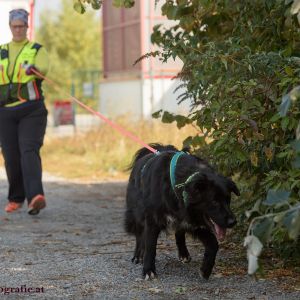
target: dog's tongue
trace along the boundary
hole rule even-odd
[[[223,228],[218,225],[215,223],[213,223],[214,225],[217,237],[218,240],[220,241],[224,240],[224,239],[226,235],[226,228]]]

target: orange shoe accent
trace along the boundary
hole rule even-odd
[[[5,210],[7,213],[11,213],[21,208],[23,204],[24,203],[19,203],[11,201],[8,201],[10,202],[6,205]]]
[[[33,215],[37,215],[40,211],[42,209],[46,207],[46,203],[45,198],[43,195],[36,195],[31,201],[28,207],[28,214]]]

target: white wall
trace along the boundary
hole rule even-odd
[[[132,117],[137,118],[151,118],[152,113],[162,109],[170,112],[187,114],[189,109],[189,102],[186,101],[180,105],[177,104],[177,98],[183,91],[183,89],[179,89],[174,93],[176,87],[180,84],[179,80],[173,80],[165,78],[166,79],[154,79],[118,81],[103,81],[100,85],[100,103],[99,108],[101,113],[111,118],[121,115],[127,114]]]
[[[27,0],[0,0],[0,29],[1,27],[0,34],[0,44],[2,44],[10,42],[11,38],[12,38],[9,26],[9,11],[16,8],[23,8],[29,11],[29,1]]]
[[[125,80],[123,81],[109,81],[100,83],[100,99],[99,112],[109,117],[115,117],[121,115],[129,114],[134,117],[137,116],[141,116],[142,108],[142,95],[141,80]]]
[[[143,108],[143,115],[150,118],[152,113],[157,111],[161,109],[173,113],[181,113],[186,114],[189,109],[189,103],[190,102],[186,101],[178,106],[178,103],[177,97],[185,91],[183,89],[179,89],[175,92],[176,87],[178,87],[180,83],[179,79],[173,80],[166,78],[161,78],[159,79],[148,79],[144,80],[143,87],[143,99],[144,103]]]

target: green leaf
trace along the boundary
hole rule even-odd
[[[85,9],[84,5],[79,1],[77,2],[75,2],[73,6],[74,10],[81,14],[85,13],[86,10]]]
[[[287,129],[290,122],[290,118],[286,117],[284,117],[281,122],[281,128],[285,131]]]
[[[91,4],[93,9],[97,9],[96,10],[101,8],[101,3],[102,5],[101,1],[97,0],[92,0]]]
[[[289,237],[294,240],[296,240],[299,235],[300,229],[300,207],[294,211],[288,212],[284,218],[283,223],[287,229],[288,231]]]
[[[124,7],[126,8],[130,8],[134,6],[135,2],[134,0],[124,0]]]
[[[179,129],[185,126],[185,125],[190,123],[190,120],[187,118],[181,115],[176,115],[174,118],[177,123],[177,126]]]
[[[277,113],[274,115],[273,116],[270,120],[270,122],[275,122],[279,120],[281,116]]]
[[[227,59],[226,61],[226,59],[222,57],[221,60],[223,64],[224,65],[226,70],[228,69]]]
[[[152,117],[156,119],[160,118],[162,113],[162,109],[158,111],[157,111],[153,113],[152,112]]]
[[[189,16],[184,16],[186,17],[182,17],[180,21],[180,25],[184,30],[188,31],[188,32],[192,30],[195,22],[195,19],[193,17]]]
[[[193,141],[193,137],[191,136],[187,137],[183,142],[183,147],[190,147]]]
[[[177,19],[177,14],[179,10],[179,8],[178,7],[173,5],[173,3],[167,1],[162,7],[161,12],[162,10],[162,15],[166,15],[168,19],[173,20]]]
[[[175,119],[174,115],[166,111],[164,111],[162,118],[162,122],[165,123],[172,123]]]
[[[205,145],[205,137],[203,136],[197,136],[199,135],[195,136],[192,140],[192,143],[191,143],[195,148],[201,146]]]
[[[292,68],[288,66],[286,66],[285,69],[286,74],[292,77],[293,75],[294,77],[294,72]]]
[[[235,154],[237,159],[241,162],[247,161],[248,159],[247,155],[241,150],[239,149],[235,149]]]
[[[267,197],[265,201],[263,201],[263,204],[272,206],[274,205],[281,204],[285,202],[287,202],[291,192],[290,191],[280,190],[272,190],[272,189],[268,191]]]

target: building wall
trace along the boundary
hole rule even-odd
[[[148,79],[143,81],[143,117],[150,118],[153,113],[161,109],[166,110],[173,113],[187,113],[190,105],[186,102],[180,105],[177,104],[177,99],[180,94],[183,93],[183,89],[176,90],[180,83],[180,80],[171,80],[167,78],[160,78],[156,79]]]
[[[134,118],[138,117],[142,115],[142,106],[143,102],[141,81],[139,80],[117,80],[115,81],[105,81],[100,84],[100,100],[99,109],[100,113],[110,117],[115,117],[121,115],[127,115]]]
[[[163,63],[157,58],[150,57],[145,59],[133,66],[133,64],[138,58],[147,53],[157,50],[156,46],[151,44],[152,27],[161,23],[166,29],[175,23],[161,16],[161,3],[159,2],[155,5],[156,0],[141,0],[136,2],[136,4],[133,8],[127,9],[116,9],[107,1],[103,2],[103,12],[104,78],[100,85],[100,111],[110,117],[114,117],[118,115],[130,114],[136,118],[151,118],[152,113],[161,109],[176,113],[187,112],[189,104],[177,105],[177,97],[184,92],[181,90],[174,91],[180,84],[179,80],[172,80],[181,69],[182,63],[180,60]]]
[[[136,78],[140,76],[140,64],[133,65],[136,59],[141,56],[141,52],[140,29],[141,25],[140,12],[140,1],[136,1],[135,7],[129,9],[113,8],[111,1],[104,1],[102,6],[103,18],[103,68],[104,78],[107,79],[135,77]]]
[[[185,102],[180,105],[177,104],[177,98],[183,91],[183,89],[179,89],[175,92],[176,87],[181,83],[177,80],[173,80],[160,78],[159,79],[129,80],[118,81],[120,80],[102,82],[100,86],[100,100],[99,111],[103,114],[113,118],[122,115],[127,115],[135,119],[138,118],[151,118],[151,114],[161,109],[176,113],[187,113],[189,109],[189,103]]]

